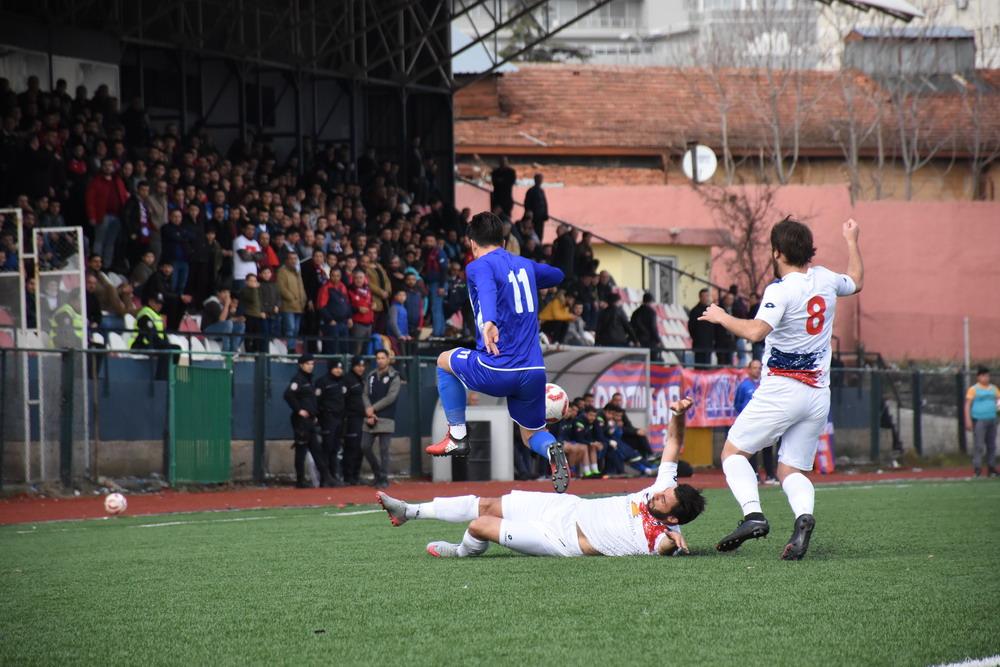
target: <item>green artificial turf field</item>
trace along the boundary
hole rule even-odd
[[[437,560],[423,552],[429,539],[460,539],[463,527],[426,520],[392,529],[383,513],[336,516],[366,508],[223,512],[0,527],[0,664],[474,664],[637,664],[924,665],[1000,654],[1000,482],[988,481],[823,487],[817,491],[817,529],[807,561],[784,563],[777,558],[790,530],[791,516],[780,490],[764,489],[761,497],[772,524],[772,535],[725,556],[713,553],[712,543],[736,524],[736,506],[727,491],[708,491],[709,511],[684,531],[695,553],[688,557],[544,559],[517,556],[495,545],[480,559]]]

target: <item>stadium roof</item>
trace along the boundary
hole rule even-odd
[[[456,96],[456,149],[458,153],[541,155],[659,155],[682,149],[692,140],[720,148],[722,115],[725,108],[730,150],[736,154],[753,153],[773,140],[774,118],[768,96],[776,88],[779,127],[786,137],[797,125],[802,154],[842,155],[841,134],[852,119],[862,128],[875,123],[877,110],[887,111],[893,90],[860,73],[839,71],[766,72],[752,69],[711,70],[650,67],[547,65],[532,64],[496,80],[494,112],[485,117],[463,111],[467,100],[470,106],[485,96],[483,90],[469,90]],[[964,155],[977,141],[992,144],[1000,140],[1000,70],[979,70],[974,82],[958,77],[951,88],[943,92],[923,92],[912,122],[920,126],[920,141],[950,154]],[[883,141],[894,142],[899,134],[894,114],[882,113]],[[878,137],[870,132],[860,148],[873,150]],[[844,90],[854,93],[854,107],[847,106]],[[976,91],[982,98],[966,96],[956,91]],[[969,115],[979,99],[975,117]]]
[[[904,39],[971,39],[975,37],[973,31],[961,27],[951,26],[929,26],[925,27],[911,26],[890,27],[874,26],[859,26],[850,31],[866,39],[881,38]]]
[[[921,10],[905,0],[840,0],[844,3],[865,11],[872,9],[894,16],[903,20],[908,21],[914,18],[921,18],[925,16]],[[832,0],[818,0],[829,5]]]

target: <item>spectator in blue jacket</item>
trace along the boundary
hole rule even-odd
[[[449,261],[444,248],[444,239],[439,239],[432,235],[427,235],[424,240],[423,267],[423,275],[429,298],[431,307],[432,335],[436,337],[444,336],[445,328],[444,300],[445,294],[445,284],[447,277]]]
[[[190,272],[190,263],[193,250],[193,237],[189,229],[184,223],[183,214],[180,208],[170,211],[167,225],[162,228],[161,233],[163,252],[163,259],[171,261],[173,266],[171,290],[181,295],[186,289]]]
[[[409,332],[409,317],[406,308],[407,293],[403,290],[398,290],[393,294],[392,304],[389,309],[387,324],[388,333],[398,344],[399,353],[402,353],[404,344],[413,339]]]
[[[404,282],[406,298],[404,302],[408,317],[408,328],[410,336],[416,336],[422,323],[422,316],[424,309],[424,295],[418,284],[419,277],[415,270],[408,269],[405,274]]]

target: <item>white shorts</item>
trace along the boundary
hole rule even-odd
[[[828,387],[811,387],[791,378],[774,376],[768,378],[757,388],[748,404],[736,419],[728,434],[728,440],[741,451],[752,454],[772,445],[781,437],[779,462],[798,469],[807,471],[812,469],[819,439],[827,420],[830,404],[830,391]]]
[[[515,490],[501,498],[503,517],[500,528],[500,544],[520,553],[538,556],[554,556],[569,557],[582,556],[577,533],[577,507],[581,500],[577,495],[519,491]]]

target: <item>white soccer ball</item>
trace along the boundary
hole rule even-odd
[[[547,382],[545,390],[546,416],[546,422],[551,424],[561,421],[565,416],[569,402],[567,394],[560,386]]]
[[[117,493],[107,495],[104,501],[104,507],[106,512],[111,515],[118,515],[124,513],[127,508],[127,501],[123,494]]]

